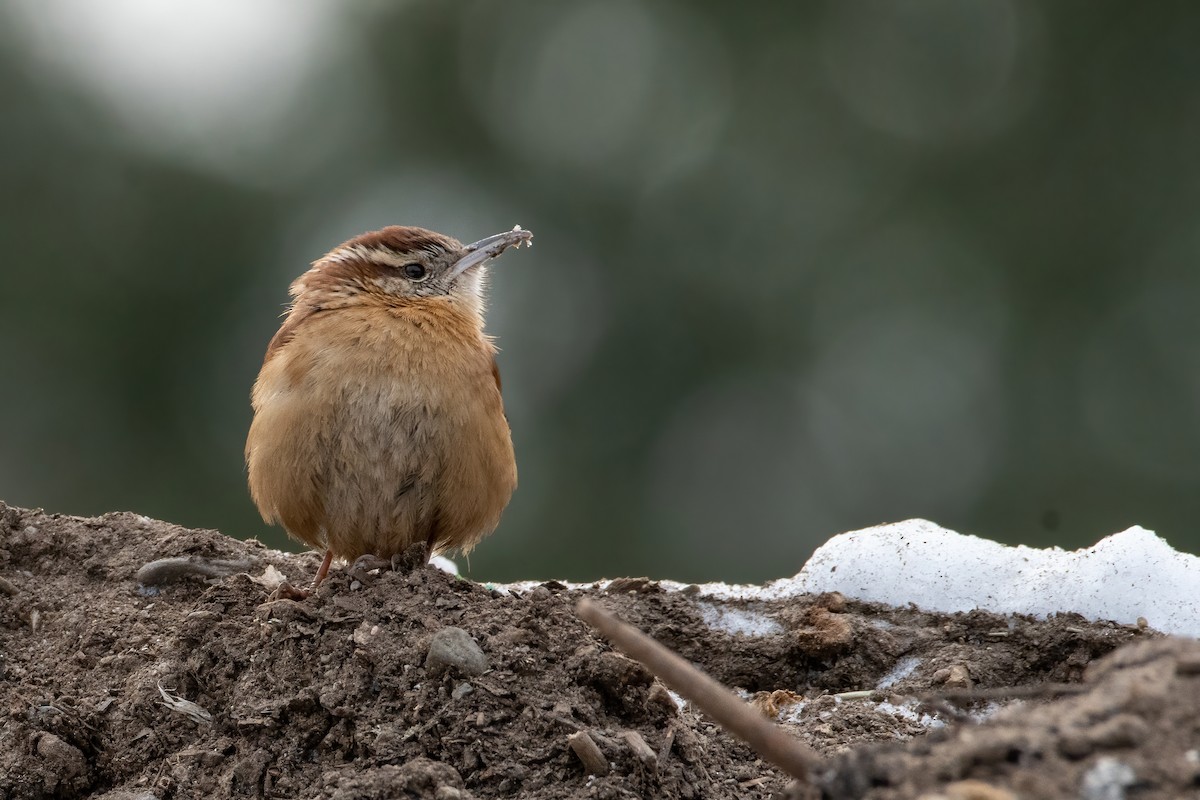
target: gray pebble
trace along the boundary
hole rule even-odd
[[[434,634],[430,642],[425,665],[433,674],[439,674],[451,666],[464,675],[479,675],[486,671],[489,667],[487,658],[479,646],[464,629],[454,627],[446,627]]]

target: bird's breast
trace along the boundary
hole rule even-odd
[[[444,546],[468,546],[493,528],[517,481],[511,438],[493,371],[493,347],[478,329],[430,318],[407,319],[388,314],[360,314],[341,309],[336,313],[314,315],[265,363],[254,393],[255,417],[247,450],[252,488],[265,516],[278,516],[295,535],[309,542],[319,539],[318,528],[338,554],[399,549],[412,538],[434,534]]]

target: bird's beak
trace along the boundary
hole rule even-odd
[[[487,237],[464,247],[464,254],[449,270],[448,279],[453,280],[468,270],[482,264],[499,255],[505,250],[512,246],[519,247],[523,243],[531,247],[532,232],[515,226],[513,230]]]

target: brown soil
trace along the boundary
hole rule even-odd
[[[307,600],[271,600],[269,566],[302,586],[317,569],[317,556],[285,554],[209,531],[190,530],[125,513],[85,520],[0,505],[0,797],[211,798],[768,798],[998,798],[1011,797],[1174,798],[1200,794],[1200,643],[1066,614],[1046,621],[977,613],[944,615],[844,601],[837,595],[726,604],[640,578],[578,591],[553,582],[506,593],[423,567],[405,574],[385,571],[356,580],[343,568]],[[826,759],[812,786],[789,789],[787,778],[689,706],[681,707],[643,667],[615,652],[574,615],[574,603],[586,594],[753,699]],[[1082,681],[1077,694],[1009,702],[1003,711],[936,700],[919,708],[906,698],[974,689]],[[477,675],[425,665],[432,636],[450,625],[467,631],[486,655],[487,671]],[[721,632],[705,622],[720,615],[759,614],[777,623],[778,632],[753,636]],[[873,698],[836,698],[835,693],[873,689],[899,666],[912,669]]]

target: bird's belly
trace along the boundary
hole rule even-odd
[[[399,382],[385,386],[360,388],[329,410],[332,415],[322,447],[326,542],[336,554],[352,559],[368,552],[388,558],[421,541],[435,548],[471,545],[494,528],[513,488],[511,438],[499,404],[493,409],[476,402],[444,402],[438,397],[414,397],[409,386]]]
[[[250,486],[256,503],[268,521],[279,521],[295,537],[349,559],[368,553],[389,557],[420,541],[437,548],[470,547],[495,528],[517,482],[511,439],[493,369],[492,355],[482,339],[432,347],[425,332],[398,325],[361,324],[355,337],[322,335],[342,317],[319,317],[265,365],[254,390],[255,415],[247,445]]]

